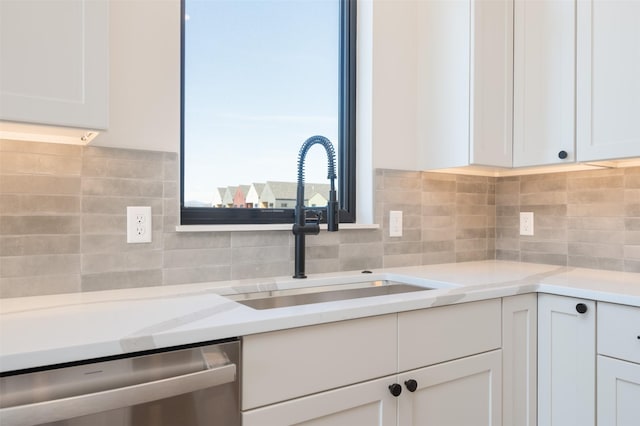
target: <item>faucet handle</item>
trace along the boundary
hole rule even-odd
[[[322,219],[322,217],[323,211],[318,209],[308,209],[306,210],[305,211],[305,223],[312,223],[319,224]],[[307,212],[314,214],[311,216],[307,216]]]

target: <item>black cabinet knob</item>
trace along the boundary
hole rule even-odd
[[[566,159],[568,157],[568,153],[566,151],[562,150],[558,153],[558,157],[561,159]]]
[[[586,313],[588,309],[586,304],[582,303],[578,303],[576,306],[576,311],[581,314],[582,314]]]
[[[416,380],[412,379],[411,379],[404,382],[405,385],[410,392],[414,392],[417,388],[418,385]]]
[[[390,384],[389,389],[391,393],[394,397],[398,397],[401,393],[402,392],[402,388],[400,384],[395,383],[391,385]]]

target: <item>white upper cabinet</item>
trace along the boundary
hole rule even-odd
[[[471,3],[471,31],[472,37],[470,88],[472,96],[470,106],[470,164],[510,167],[512,160],[513,55],[513,2],[509,0],[478,0]]]
[[[417,1],[417,63],[419,80],[417,84],[417,135],[420,166],[425,170],[475,165],[514,168],[636,157],[640,156],[640,10],[640,0],[473,0],[467,1]]]
[[[516,0],[514,7],[514,70],[513,167],[544,165],[575,161],[575,27],[575,5],[574,1],[542,0]]]
[[[513,4],[511,0],[476,0],[471,2],[457,1],[430,1],[416,2],[418,24],[417,35],[417,63],[419,79],[417,84],[419,165],[425,169],[434,169],[478,165],[510,167],[512,162],[512,133],[511,129],[512,93],[512,58]]]
[[[108,82],[108,0],[60,0],[56,1],[34,0],[1,0],[0,8],[0,119],[4,120],[85,128],[103,129],[107,128],[108,102],[107,98]]]
[[[613,159],[640,156],[640,0],[578,0],[577,5],[578,45],[577,58],[577,129],[578,161],[586,161]]]

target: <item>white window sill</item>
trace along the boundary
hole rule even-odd
[[[254,225],[248,224],[246,225],[234,224],[232,225],[176,225],[176,232],[227,232],[231,231],[235,232],[250,231],[292,231],[292,224],[274,224]],[[365,229],[379,229],[381,225],[375,224],[356,224],[346,223],[344,224],[339,224],[339,230],[350,230],[354,229],[358,230]],[[326,231],[326,228],[321,225],[321,231]]]

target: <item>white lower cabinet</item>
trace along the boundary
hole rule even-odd
[[[501,299],[491,299],[487,300],[398,313],[398,371],[403,372],[484,352],[490,351],[501,347]]]
[[[640,365],[603,356],[598,356],[597,365],[598,370],[597,381],[597,397],[598,401],[597,412],[598,425],[615,426],[637,426],[640,419]]]
[[[503,404],[502,409],[503,425],[533,426],[537,425],[537,297],[536,293],[532,293],[503,298],[502,335],[503,369]]]
[[[497,426],[501,424],[501,349],[444,363],[393,376],[370,381],[255,409],[243,413],[243,426],[278,426],[289,425],[322,426],[414,426],[429,425],[452,426]],[[396,385],[401,392],[394,397],[390,387]]]
[[[596,328],[595,301],[544,294],[540,294],[538,300],[538,426],[595,426]]]
[[[397,314],[385,315],[303,327],[245,336],[242,342],[242,409],[249,410],[275,403],[367,381],[371,379],[394,375],[397,371]]]
[[[597,413],[598,425],[615,426],[636,426],[640,420],[640,308],[608,303],[598,303],[597,407]]]
[[[242,418],[243,426],[273,426],[294,425],[317,426],[346,426],[350,425],[377,426],[391,426],[396,424],[397,412],[397,404],[396,399],[387,388],[395,382],[395,377],[370,381],[280,403],[244,412]]]
[[[293,425],[336,426],[392,426],[427,425],[450,426],[501,426],[502,394],[501,299],[488,300],[286,330],[243,337],[242,401],[244,426],[278,426]]]
[[[501,426],[501,414],[502,394],[501,390],[502,370],[502,361],[501,350],[495,350],[490,352],[472,356],[401,374],[397,379],[404,387],[402,393],[398,398],[398,425],[409,426],[437,425],[444,426]],[[414,381],[415,388],[414,392],[409,392],[410,381]]]
[[[574,426],[637,426],[640,418],[640,308],[598,301],[596,322],[596,301],[545,294],[525,294],[515,296],[392,314],[247,336],[243,340],[242,400],[244,426],[283,426],[287,425],[326,426]]]

